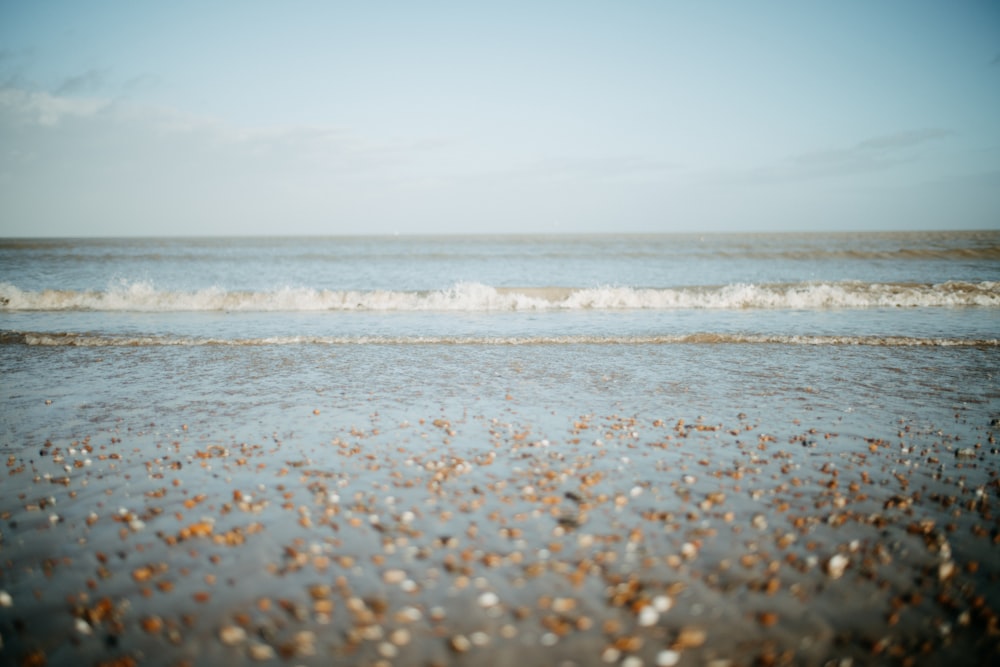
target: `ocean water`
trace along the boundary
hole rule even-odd
[[[878,390],[885,417],[914,410],[914,393],[924,386],[926,407],[992,396],[1000,334],[1000,234],[992,232],[859,234],[309,238],[10,240],[0,243],[0,343],[8,392],[35,398],[21,389],[72,393],[76,385],[116,398],[114,377],[125,379],[138,391],[192,404],[231,389],[235,368],[245,368],[243,400],[265,406],[271,393],[291,389],[337,394],[346,406],[363,397],[410,410],[420,395],[427,411],[457,401],[493,402],[515,388],[530,392],[530,406],[542,402],[573,412],[612,405],[635,410],[680,403],[689,411],[727,414],[799,388],[849,382],[853,390],[829,388],[822,401],[837,413],[873,404],[864,389]],[[3,427],[9,432],[24,425],[8,414]],[[157,401],[128,406],[155,412]],[[111,403],[131,400],[132,390]]]
[[[731,419],[741,412],[784,424],[814,413],[819,420],[849,419],[859,433],[891,431],[899,418],[916,418],[927,425],[952,419],[957,405],[981,414],[980,423],[1000,414],[1000,232],[723,235],[6,240],[0,244],[0,359],[5,397],[0,419],[3,448],[16,450],[49,437],[69,437],[85,425],[210,422],[220,431],[242,431],[253,422],[262,433],[303,428],[288,422],[288,409],[331,410],[357,422],[376,410],[412,420],[446,411],[473,411],[487,416],[517,407],[527,421],[556,424],[582,414],[609,412],[668,418]]]
[[[372,493],[370,514],[445,502],[433,496],[396,484],[415,459],[489,461],[492,467],[466,469],[459,506],[495,483],[512,483],[583,458],[581,447],[600,447],[601,459],[586,458],[565,480],[599,471],[615,486],[609,497],[650,499],[644,511],[683,512],[677,471],[763,465],[743,450],[740,433],[784,449],[788,466],[821,477],[832,462],[843,467],[842,487],[874,443],[890,443],[878,471],[888,480],[864,502],[891,503],[898,469],[923,480],[996,496],[997,457],[987,452],[1000,419],[1000,232],[862,234],[134,239],[0,240],[0,444],[12,476],[0,485],[6,520],[0,585],[17,598],[35,597],[18,624],[0,608],[0,636],[21,652],[43,645],[56,662],[72,660],[64,644],[95,660],[106,649],[77,634],[65,598],[89,587],[94,567],[41,579],[47,557],[82,560],[79,551],[127,540],[107,516],[146,509],[147,533],[171,530],[172,512],[157,512],[167,451],[188,456],[177,488],[203,492],[222,506],[238,485],[272,501],[258,518],[270,540],[251,558],[221,555],[236,577],[257,577],[267,558],[278,560],[313,534],[282,515],[279,489],[301,506],[311,504],[312,484],[286,487],[273,470],[313,466],[338,482],[342,501]],[[874,602],[833,597],[817,603],[846,641],[814,638],[818,665],[838,646],[863,665],[871,657],[868,644],[853,642]],[[963,523],[950,550],[977,563],[977,579],[993,608],[1000,608],[1000,561]],[[13,472],[27,468],[42,485],[53,475],[73,493],[69,499],[53,495],[64,540],[26,528],[51,487],[19,486]],[[155,548],[146,541],[145,556],[120,556],[126,572],[108,578],[115,596],[131,598],[133,624],[143,610],[169,608],[185,619],[192,602],[137,598],[128,571]],[[228,655],[210,640],[233,605],[248,603],[233,591],[210,613],[198,604],[206,634],[163,656]],[[46,467],[51,446],[75,452],[83,441],[120,451],[108,469]],[[260,469],[231,465],[204,472],[212,447],[258,452]],[[832,549],[876,548],[877,534],[845,530],[813,539]],[[457,534],[490,524],[502,505],[486,507],[447,529]],[[723,563],[743,541],[705,540],[701,553]],[[752,516],[759,494],[728,490],[737,519]],[[974,445],[983,453],[980,465],[954,472],[952,451]],[[619,512],[589,524],[613,534],[629,528]],[[659,445],[682,432],[703,438],[671,453]],[[759,478],[780,486],[767,497],[793,495],[776,470],[765,469]],[[377,587],[378,576],[358,570],[349,576],[355,588]],[[158,651],[124,633],[114,646],[141,652]],[[370,458],[341,460],[348,440]],[[287,574],[281,586],[305,592],[308,583]],[[253,579],[257,595],[276,590],[274,580]],[[374,546],[337,546],[362,560]],[[25,617],[48,629],[25,639]],[[709,476],[698,476],[691,489],[710,494]],[[824,505],[828,488],[815,482],[816,508]],[[706,604],[695,599],[684,612],[697,617]],[[515,577],[504,584],[512,595],[525,595]],[[681,549],[669,539],[650,553]],[[925,509],[943,523],[945,509]]]

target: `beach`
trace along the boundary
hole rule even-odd
[[[1000,525],[994,513],[1000,492],[1000,328],[996,234],[974,235],[812,238],[619,240],[584,239],[388,240],[226,244],[209,241],[5,244],[0,318],[1,436],[6,469],[0,489],[0,662],[7,664],[189,665],[216,664],[365,665],[992,665],[1000,656]]]

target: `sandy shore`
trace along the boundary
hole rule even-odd
[[[271,434],[248,440],[173,424],[116,427],[6,453],[0,528],[0,663],[16,665],[197,665],[246,663],[302,665],[713,665],[996,664],[1000,659],[1000,524],[994,512],[1000,493],[1000,459],[990,423],[954,425],[974,439],[899,424],[886,425],[893,438],[835,433],[802,421],[799,431],[770,430],[765,415],[734,415],[730,423],[601,415],[554,416],[558,429],[487,416],[443,415],[387,424],[375,413],[366,424],[347,426],[310,405],[287,417],[324,437]]]

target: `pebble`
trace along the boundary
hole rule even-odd
[[[638,622],[641,627],[649,627],[654,625],[659,621],[660,613],[651,605],[646,605],[641,608],[638,617]]]
[[[453,651],[460,653],[464,653],[470,650],[472,645],[469,639],[463,635],[459,634],[452,637],[449,643]]]
[[[659,652],[656,657],[656,663],[657,667],[672,667],[678,664],[681,654],[679,651],[666,649]]]
[[[482,607],[486,608],[494,606],[499,603],[499,597],[494,592],[488,591],[481,594],[478,599],[478,604]]]
[[[399,628],[392,631],[389,636],[389,641],[396,646],[404,646],[410,643],[411,639],[411,635],[410,631],[404,628]]]
[[[563,614],[573,610],[576,606],[576,599],[565,597],[557,597],[552,602],[552,610],[557,613]]]
[[[295,649],[295,653],[298,655],[311,656],[316,654],[315,641],[316,643],[316,636],[312,631],[304,630],[296,633],[293,638]]]
[[[398,584],[404,581],[407,577],[405,571],[398,569],[391,569],[384,572],[383,577],[383,581],[388,584]]]
[[[841,554],[836,554],[829,558],[825,565],[825,571],[830,578],[837,579],[842,576],[850,560],[845,556]]]
[[[702,646],[708,637],[704,629],[692,626],[684,626],[680,631],[674,642],[674,647],[679,649],[690,648],[696,648]]]
[[[397,622],[410,623],[419,621],[423,615],[420,609],[412,606],[408,606],[399,610],[396,615]]]
[[[157,634],[163,629],[163,621],[159,616],[151,615],[141,619],[140,624],[144,631],[150,634]]]
[[[246,640],[247,636],[246,631],[241,627],[233,625],[226,625],[221,628],[219,632],[219,637],[223,644],[230,646],[233,646]]]
[[[0,591],[0,607],[11,607],[13,604],[13,600],[11,595],[6,591]]]
[[[83,619],[77,618],[74,625],[77,632],[82,635],[89,636],[93,633],[93,629],[89,623]]]
[[[253,660],[262,661],[273,659],[276,655],[276,653],[272,646],[258,642],[254,642],[248,649],[249,655]]]
[[[653,608],[660,613],[664,613],[668,611],[672,608],[673,604],[672,598],[666,595],[658,595],[653,598],[652,603]]]

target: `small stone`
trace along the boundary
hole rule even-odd
[[[827,560],[824,568],[827,575],[833,579],[837,579],[842,576],[850,560],[845,556],[841,554],[836,554]]]
[[[331,588],[327,585],[320,584],[310,585],[308,590],[311,598],[314,600],[324,600],[329,598],[331,594]]]
[[[260,661],[270,660],[276,657],[276,652],[270,645],[262,643],[256,642],[251,644],[248,650],[250,656],[253,660]]]
[[[469,639],[463,635],[459,634],[452,637],[449,643],[452,650],[458,653],[464,653],[470,650],[472,645]]]
[[[707,638],[707,634],[703,629],[693,626],[684,626],[680,631],[674,642],[674,648],[681,649],[701,647],[705,642]]]
[[[162,618],[152,615],[143,618],[140,623],[144,631],[150,634],[157,634],[162,630],[163,626]]]
[[[398,584],[404,581],[407,577],[405,571],[398,569],[389,569],[383,573],[383,581],[387,584]]]
[[[229,646],[233,646],[246,640],[247,636],[246,631],[241,627],[233,625],[226,625],[221,628],[219,632],[220,641]]]
[[[673,601],[672,598],[666,595],[656,595],[652,601],[652,605],[655,610],[661,613],[665,613],[671,609],[673,605]]]
[[[0,591],[0,607],[9,607],[13,606],[13,600],[11,595],[6,591]]]
[[[575,598],[557,597],[552,602],[552,610],[557,613],[564,614],[573,610],[576,606],[577,602]]]
[[[499,598],[494,592],[488,591],[481,594],[478,599],[478,603],[480,606],[485,608],[492,607],[499,603]]]
[[[964,448],[956,450],[955,455],[957,459],[976,459],[976,450],[973,448]]]
[[[311,631],[306,630],[297,632],[293,639],[296,655],[311,656],[316,654],[315,641],[316,643],[316,635]]]
[[[679,651],[671,650],[663,650],[658,653],[656,657],[656,663],[657,667],[673,667],[678,664],[681,654]]]
[[[81,618],[77,618],[75,621],[75,628],[78,633],[82,635],[89,636],[93,633],[93,629],[89,623],[85,620]]]
[[[410,623],[419,621],[422,618],[423,614],[420,609],[412,606],[402,607],[396,614],[395,619],[401,623]]]
[[[641,627],[649,627],[655,625],[659,619],[659,612],[651,605],[645,605],[640,611],[638,617],[638,622]]]
[[[397,646],[404,646],[410,643],[411,639],[411,635],[410,631],[404,628],[399,628],[392,631],[389,636],[389,641]]]
[[[778,620],[778,614],[774,612],[762,612],[757,615],[757,619],[760,624],[765,627],[770,627],[776,624]]]

